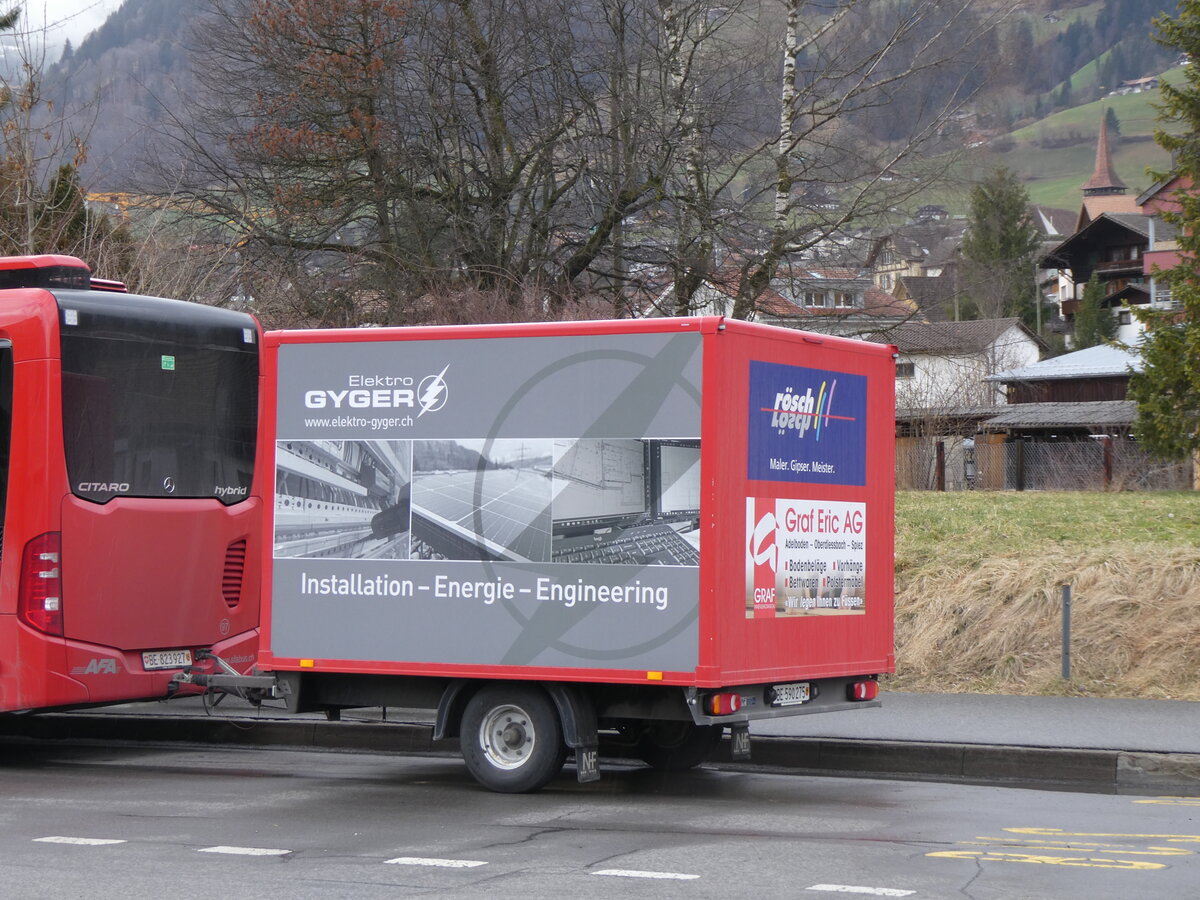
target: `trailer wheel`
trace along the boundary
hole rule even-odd
[[[519,685],[489,685],[478,691],[467,704],[461,720],[460,740],[464,759],[471,774],[486,787],[497,792],[520,793],[538,791],[561,771],[567,752],[557,711],[547,694],[537,686]]]
[[[688,722],[656,721],[650,723],[648,731],[641,737],[636,746],[636,755],[649,765],[657,769],[669,771],[681,771],[693,768],[706,760],[716,748],[723,735],[724,727],[712,725],[698,725]]]

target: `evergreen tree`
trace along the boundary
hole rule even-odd
[[[1118,326],[1118,320],[1104,304],[1105,292],[1097,273],[1093,273],[1084,290],[1083,296],[1074,316],[1074,350],[1080,350],[1099,345],[1115,338]]]
[[[962,248],[969,293],[982,314],[989,318],[1020,315],[1032,329],[1036,322],[1036,299],[1035,268],[1040,236],[1029,211],[1029,195],[1013,172],[1002,166],[972,190],[970,211]]]
[[[1105,120],[1110,137],[1120,135],[1120,122],[1118,117],[1112,107],[1106,107]]]
[[[1183,80],[1174,86],[1163,82],[1158,110],[1161,127],[1156,132],[1156,141],[1174,157],[1174,174],[1185,184],[1176,197],[1182,209],[1168,217],[1178,226],[1181,263],[1168,273],[1173,298],[1181,304],[1181,312],[1137,312],[1148,329],[1142,348],[1143,371],[1132,376],[1128,395],[1137,402],[1138,415],[1134,433],[1145,447],[1160,457],[1182,459],[1200,451],[1200,267],[1200,140],[1200,66],[1194,64],[1183,69]],[[1187,54],[1194,60],[1200,59],[1200,0],[1180,0],[1176,16],[1155,18],[1158,41],[1167,47]]]

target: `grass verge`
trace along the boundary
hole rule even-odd
[[[1200,493],[902,492],[897,497],[896,590],[897,674],[886,685],[895,690],[1075,695],[1200,700]],[[1061,679],[1061,585],[1072,585],[1071,680]]]

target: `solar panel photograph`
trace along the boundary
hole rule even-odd
[[[411,441],[298,440],[277,442],[275,506],[274,556],[283,558],[408,559],[410,546],[410,525]]]
[[[481,440],[423,440],[413,442],[412,515],[414,559],[497,560],[545,562],[550,560],[551,442],[544,440],[501,439],[489,441]]]

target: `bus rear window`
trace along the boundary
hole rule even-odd
[[[102,503],[119,496],[194,498],[216,498],[229,505],[249,497],[253,475],[257,422],[257,346],[188,345],[156,337],[102,336],[67,329],[62,335],[63,424],[66,459],[72,492],[83,498]]]

